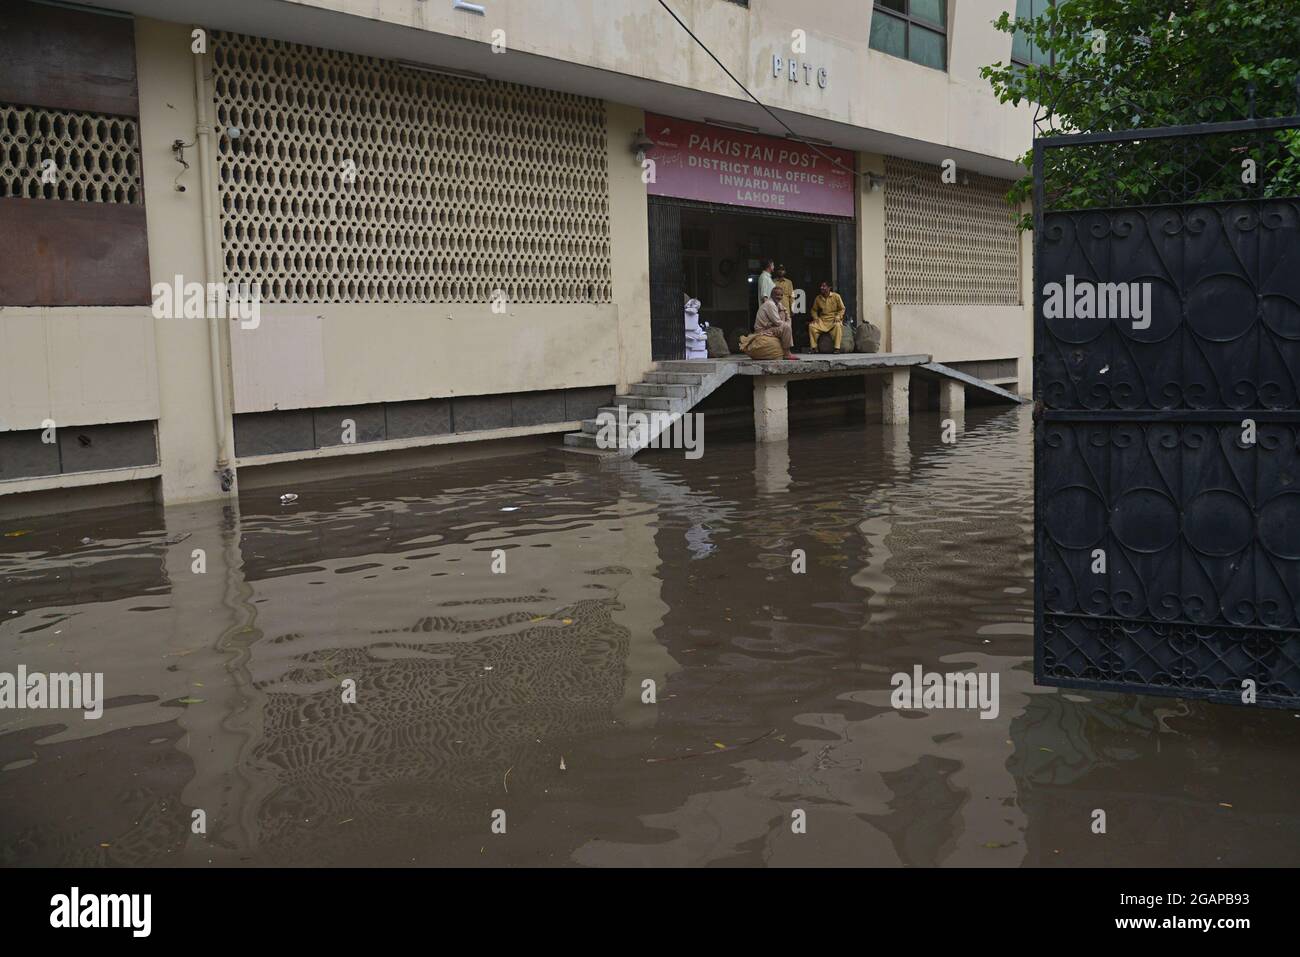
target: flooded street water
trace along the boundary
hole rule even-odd
[[[860,424],[814,431],[775,446],[712,438],[697,462],[664,450],[610,467],[555,452],[297,487],[298,502],[281,506],[278,490],[243,494],[239,507],[125,508],[28,520],[0,542],[0,670],[104,672],[106,706],[100,720],[53,711],[0,711],[0,863],[11,865],[1202,865],[1293,866],[1300,861],[1300,720],[1293,713],[1035,687],[1032,678],[1032,473],[1029,411],[971,410],[957,444],[941,445],[937,414],[916,414],[909,429]],[[991,721],[970,710],[898,711],[890,705],[892,674],[980,670],[1000,676],[999,712]],[[1093,809],[1107,811],[1107,834],[1091,833]],[[792,834],[791,813],[807,812],[807,834]],[[205,811],[207,835],[191,833],[193,810]],[[792,573],[794,550],[806,552],[807,574]],[[492,833],[495,810],[506,811],[506,834]],[[344,680],[355,680],[356,704],[342,701]],[[505,573],[493,573],[495,549],[504,551]]]

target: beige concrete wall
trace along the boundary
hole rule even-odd
[[[60,427],[156,419],[159,409],[158,368],[153,341],[153,322],[148,308],[114,307],[5,307],[0,315],[0,431],[39,429],[47,418]]]
[[[644,110],[637,108],[607,103],[608,153],[608,177],[610,197],[611,260],[613,295],[617,308],[618,357],[617,386],[621,394],[629,383],[637,382],[652,365],[651,350],[649,289],[649,252],[647,187],[642,181],[642,168],[630,148],[636,134],[644,125]]]
[[[673,0],[672,8],[747,87],[767,105],[850,125],[1010,160],[1028,150],[1031,130],[1029,105],[1016,108],[999,104],[978,70],[989,63],[1010,60],[1011,37],[991,27],[1003,9],[1015,10],[1013,0],[949,0],[949,68],[945,73],[869,49],[871,0],[750,0],[748,9],[724,0]],[[748,98],[657,3],[644,0],[547,0],[543,3],[487,2],[485,17],[454,11],[452,3],[421,0],[288,0],[301,5],[491,44],[495,31],[503,30],[508,49],[593,67],[743,101]],[[805,30],[808,52],[793,56],[828,70],[827,88],[772,75],[772,54],[789,59],[793,30]],[[484,72],[491,72],[490,54],[485,53]]]
[[[192,168],[183,173],[170,148],[174,140],[193,143],[197,124],[194,67],[189,26],[146,19],[136,20],[136,38],[142,161],[150,261],[151,282],[171,283],[177,274],[188,281],[207,282],[204,266],[202,200],[197,147],[185,151]],[[170,503],[208,499],[221,494],[216,472],[217,444],[209,339],[209,320],[198,319],[153,319],[153,331],[159,363],[160,405],[158,427],[163,499]],[[177,173],[186,190],[177,192]]]
[[[236,413],[245,412],[613,384],[619,373],[619,310],[611,304],[510,305],[506,314],[495,314],[487,304],[313,304],[309,306],[263,305],[260,324],[255,328],[232,328],[231,341]]]
[[[1029,315],[1025,305],[912,305],[896,304],[891,307],[892,321],[892,351],[930,354],[937,362],[949,362],[1014,358],[1020,360],[1027,357],[1029,345],[1027,335]]]
[[[870,177],[884,175],[884,156],[876,154],[858,153],[858,169],[861,174],[858,179],[859,318],[872,322],[882,330],[882,349],[890,352],[890,318],[886,295],[885,268],[885,203],[883,186],[872,190]]]

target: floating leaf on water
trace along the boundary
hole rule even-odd
[[[192,704],[203,703],[205,699],[194,697],[186,697],[178,699],[178,703],[189,705]]]

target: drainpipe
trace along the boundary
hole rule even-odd
[[[194,56],[200,197],[201,198],[204,262],[207,283],[222,281],[219,233],[214,213],[213,194],[215,187],[213,176],[215,131],[212,126],[212,97],[209,82],[210,53]],[[231,465],[232,432],[229,396],[226,384],[226,343],[229,333],[224,321],[215,317],[209,320],[210,370],[215,433],[218,450],[216,468],[223,493],[231,491],[234,485],[235,475]]]

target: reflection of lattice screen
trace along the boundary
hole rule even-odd
[[[83,112],[0,104],[0,197],[65,200],[117,204],[137,204],[142,202],[137,124],[135,119]],[[43,182],[43,172],[46,167],[55,173],[55,183]],[[45,165],[46,159],[54,161],[52,168]]]
[[[371,58],[231,34],[218,34],[214,51],[217,115],[221,127],[240,126],[239,140],[219,138],[220,196],[226,282],[260,284],[263,300],[286,302],[489,302],[498,288],[514,303],[610,302],[611,290],[605,115],[602,101],[515,85],[446,77]],[[349,161],[355,165],[355,183],[344,182]]]
[[[886,280],[888,302],[903,304],[968,304],[1009,305],[1021,303],[1020,264],[1020,239],[1011,209],[1004,198],[1012,182],[958,171],[958,184],[942,184],[938,165],[887,157],[885,166]]]

